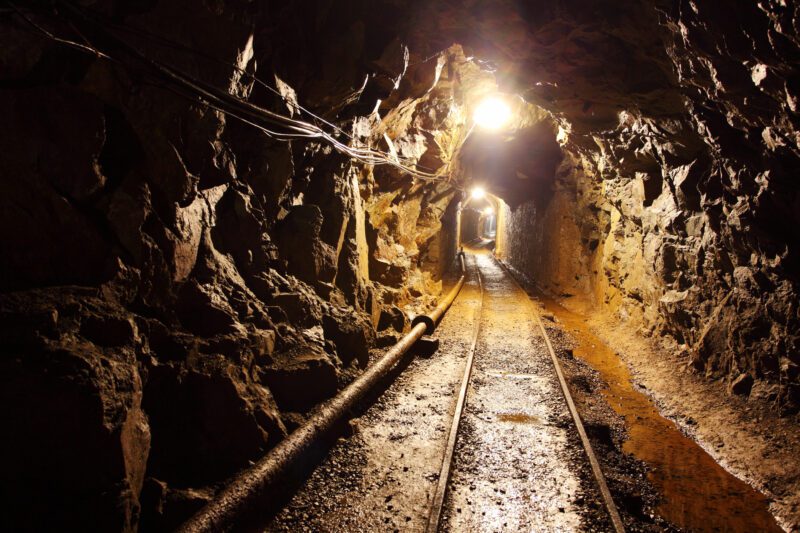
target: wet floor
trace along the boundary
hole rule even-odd
[[[573,531],[581,529],[582,522],[580,504],[584,499],[579,476],[571,461],[571,443],[568,437],[573,428],[552,367],[544,340],[534,322],[528,297],[488,255],[476,255],[475,259],[483,277],[485,293],[473,373],[455,455],[452,475],[444,510],[441,531]]]
[[[530,299],[488,255],[468,256],[468,282],[435,332],[442,346],[431,358],[409,358],[406,370],[352,425],[352,435],[339,441],[279,513],[258,531],[340,532],[363,531],[424,532],[475,324],[481,322],[473,369],[440,531],[606,531],[611,530],[554,374],[542,337],[532,322]],[[570,313],[551,302],[546,302],[560,324],[578,343],[573,354],[598,370],[608,386],[599,386],[602,396],[625,421],[628,436],[623,449],[649,465],[649,478],[662,494],[657,511],[667,521],[687,531],[778,531],[761,495],[724,471],[692,441],[683,436],[672,423],[660,416],[649,399],[632,387],[629,373],[616,354],[589,333],[581,317]],[[637,528],[635,515],[622,512],[633,531],[653,531],[654,521]],[[478,270],[486,287],[482,312],[478,313],[480,298]],[[637,477],[624,472],[614,472],[616,479]],[[554,330],[556,344],[566,337]],[[644,490],[644,473],[636,480]],[[567,345],[555,348],[562,354]]]
[[[442,345],[431,359],[414,359],[393,385],[354,424],[354,436],[340,441],[279,514],[261,530],[272,531],[424,531],[439,474],[447,436],[476,321],[480,318],[482,327],[467,406],[456,449],[456,459],[442,521],[442,531],[563,531],[588,530],[583,524],[581,505],[594,498],[583,491],[586,484],[574,463],[585,459],[576,451],[569,416],[548,361],[545,346],[532,324],[528,299],[488,256],[468,256],[469,274],[466,286],[435,332]],[[487,288],[483,311],[479,316],[480,293],[477,277],[480,268]]]
[[[475,269],[471,267],[464,287],[436,331],[440,344],[439,351],[431,358],[415,358],[385,393],[357,419],[352,422],[354,435],[340,441],[279,514],[263,529],[267,531],[316,532],[424,531],[444,451],[447,432],[455,407],[455,394],[461,379],[480,302],[480,294]]]
[[[607,385],[602,394],[614,410],[624,417],[628,435],[623,449],[649,466],[648,477],[660,493],[662,501],[656,510],[661,517],[680,528],[691,531],[756,532],[782,531],[769,511],[767,499],[747,484],[727,472],[718,464],[696,443],[682,434],[675,424],[660,415],[650,399],[632,385],[630,372],[617,354],[590,332],[582,316],[570,312],[551,300],[544,299],[545,306],[559,321],[577,343],[574,354],[597,370]]]

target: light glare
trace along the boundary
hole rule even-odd
[[[511,115],[511,111],[508,105],[502,100],[496,97],[488,97],[481,102],[475,110],[473,118],[478,125],[490,130],[497,130],[507,123]]]
[[[477,200],[482,199],[486,196],[486,191],[481,187],[479,186],[475,186],[471,191],[471,198]]]
[[[490,216],[494,214],[494,210],[491,206],[487,206],[484,210],[483,212],[485,216]]]

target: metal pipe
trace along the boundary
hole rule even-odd
[[[451,291],[445,299],[441,301],[435,309],[427,315],[418,315],[412,321],[412,327],[424,322],[426,326],[426,334],[432,334],[444,314],[450,306],[462,287],[465,281],[465,268],[464,255],[463,251],[458,254],[459,255],[462,274],[456,286]]]
[[[382,379],[414,344],[421,337],[428,331],[429,324],[436,325],[458,295],[465,281],[464,257],[460,255],[462,274],[458,282],[430,315],[422,315],[428,320],[415,320],[412,330],[358,378],[322,407],[302,426],[290,434],[257,463],[239,474],[208,504],[177,530],[182,533],[214,532],[230,530],[234,525],[235,518],[250,508],[260,496],[269,492],[270,488],[284,479],[297,462],[305,456],[319,439],[327,435]]]

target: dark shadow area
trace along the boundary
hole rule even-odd
[[[481,131],[476,129],[466,141],[462,150],[461,161],[468,174],[475,180],[485,184],[486,188],[501,198],[513,208],[529,200],[535,200],[539,206],[546,206],[552,195],[552,187],[556,174],[556,170],[563,159],[563,155],[550,122],[542,121],[526,129],[515,132],[513,137],[509,137]]]
[[[417,355],[413,346],[395,366],[359,404],[350,414],[348,418],[338,424],[321,439],[308,448],[301,461],[297,461],[285,475],[280,484],[276,484],[273,489],[263,494],[259,501],[259,506],[248,509],[246,513],[237,517],[237,527],[232,531],[261,532],[289,502],[295,494],[309,478],[317,467],[322,463],[340,438],[352,437],[352,429],[348,421],[363,415],[408,367]]]

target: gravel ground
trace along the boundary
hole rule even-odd
[[[735,412],[724,396],[707,385],[700,387],[696,381],[689,380],[668,355],[638,343],[627,355],[635,354],[637,374],[632,375],[619,353],[595,334],[593,316],[573,313],[545,297],[543,301],[558,322],[558,336],[567,330],[576,362],[597,370],[598,386],[583,398],[584,403],[614,410],[606,419],[618,418],[624,429],[622,444],[623,452],[646,465],[648,480],[658,493],[658,499],[643,498],[643,517],[654,516],[657,524],[660,516],[685,531],[719,531],[748,533],[754,531],[781,531],[769,509],[770,499],[727,471],[718,463],[719,451],[736,447],[740,456],[743,447],[751,443],[745,469],[747,473],[773,470],[781,473],[784,481],[790,479],[796,453],[776,447],[783,456],[783,468],[774,465],[778,457],[768,457],[759,441],[759,432],[736,424],[730,412]],[[691,412],[669,420],[670,411],[654,401],[652,388],[669,391],[669,402]],[[755,427],[762,432],[767,427],[775,443],[785,444],[792,433],[773,420],[771,426]],[[719,439],[715,449],[691,438],[692,431],[680,431],[686,428],[702,428]],[[773,504],[773,510],[786,510],[790,505],[792,492],[786,492],[781,506]],[[585,418],[592,409],[584,406],[580,408]],[[647,376],[646,385],[639,380],[640,375]],[[576,396],[581,394],[580,387],[574,387]]]
[[[609,531],[611,527],[559,387],[542,337],[532,318],[529,298],[489,255],[468,256],[468,282],[435,333],[442,345],[433,358],[410,358],[407,368],[392,385],[350,425],[352,434],[339,440],[278,514],[259,531],[423,531],[438,477],[447,435],[479,305],[477,270],[481,269],[486,290],[473,375],[456,448],[456,455],[441,524],[442,531]],[[603,386],[594,370],[571,356],[572,340],[554,323],[548,321],[548,333],[556,349],[626,525],[633,531],[660,531],[673,529],[651,512],[659,498],[647,480],[645,467],[621,450],[626,436],[624,422],[596,392]]]
[[[585,362],[573,356],[574,339],[559,326],[551,322],[552,317],[540,307],[550,339],[561,365],[585,428],[628,532],[680,531],[662,518],[656,512],[661,496],[647,478],[648,468],[646,464],[635,459],[631,454],[625,453],[623,447],[629,436],[624,418],[615,412],[600,393],[607,385],[601,378],[599,373]],[[607,530],[609,526],[604,509],[593,505],[587,512],[587,523],[591,525],[590,529]],[[582,450],[580,441],[573,433],[570,440],[574,450]],[[581,478],[587,480],[593,476],[587,466],[583,465]]]
[[[617,502],[621,507],[629,531],[675,530],[699,532],[777,532],[781,530],[769,509],[770,499],[725,470],[708,452],[708,448],[689,437],[664,414],[663,405],[656,405],[650,389],[635,379],[619,352],[597,334],[609,332],[608,328],[596,328],[598,314],[590,311],[571,312],[552,299],[533,289],[532,293],[542,315],[550,319],[549,335],[560,348],[556,349],[570,382],[570,387]],[[707,410],[694,409],[693,418],[681,418],[689,427],[712,426],[724,434],[727,412],[714,403],[718,396],[707,387],[703,390],[693,389],[684,382],[676,386],[676,365],[663,353],[640,342],[627,355],[636,354],[638,371],[659,378],[647,381],[650,386],[671,387],[670,401],[687,406],[696,406],[698,396]],[[750,453],[751,466],[761,467],[767,462],[755,446]],[[753,439],[753,434],[739,430],[734,441]],[[771,430],[781,436],[776,423]],[[611,337],[619,339],[619,327]]]
[[[488,255],[477,255],[476,259],[484,279],[485,297],[474,368],[455,456],[455,461],[444,511],[442,529],[446,531],[571,531],[580,529],[582,522],[581,508],[586,505],[587,495],[573,464],[576,457],[571,453],[569,434],[572,429],[569,413],[563,400],[544,340],[534,323],[527,296]],[[596,499],[596,495],[590,492],[589,499]]]
[[[436,330],[441,348],[430,358],[414,358],[407,368],[382,396],[351,424],[353,435],[340,441],[284,508],[264,530],[269,531],[420,531],[424,529],[430,501],[437,480],[449,425],[455,406],[455,391],[461,378],[479,302],[479,293],[475,269],[470,267],[466,285]]]

